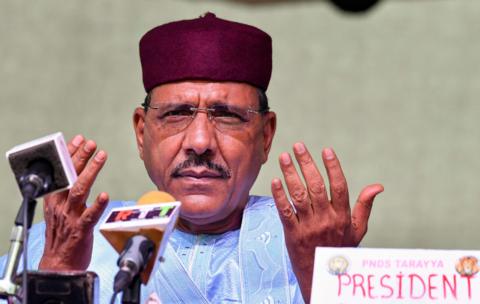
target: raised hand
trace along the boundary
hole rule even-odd
[[[294,272],[297,278],[304,299],[307,304],[310,298],[313,270],[315,247],[320,246],[357,246],[367,232],[367,227],[373,201],[376,195],[383,191],[383,186],[379,184],[370,185],[364,188],[359,195],[352,213],[350,207],[348,189],[346,180],[339,162],[333,150],[329,148],[323,150],[322,156],[330,184],[330,199],[329,199],[323,178],[310,154],[303,143],[296,143],[293,150],[305,181],[304,183],[298,173],[289,154],[281,153],[279,160],[280,164],[291,203],[279,178],[272,180],[272,192],[284,229],[285,241]]]
[[[93,228],[98,221],[108,202],[108,193],[100,193],[93,204],[89,208],[85,205],[91,188],[97,176],[107,159],[107,153],[101,150],[95,154],[96,145],[94,141],[84,139],[82,135],[77,135],[68,144],[68,149],[72,158],[78,177],[77,181],[70,190],[47,195],[44,200],[44,216],[46,223],[46,238],[44,252],[39,266],[40,270],[85,270],[90,263],[93,243]]]

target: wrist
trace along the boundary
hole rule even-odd
[[[56,271],[60,272],[71,271],[83,271],[87,269],[88,265],[82,265],[78,263],[78,261],[74,262],[70,262],[66,261],[57,255],[53,256],[44,255],[41,259],[39,265],[39,270],[44,271]]]

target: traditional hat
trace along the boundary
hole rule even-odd
[[[268,88],[272,69],[272,44],[271,37],[263,31],[255,27],[218,18],[212,13],[208,13],[196,19],[176,21],[158,26],[147,32],[140,40],[140,57],[142,66],[144,87],[147,92],[161,84],[177,81],[199,79],[217,81],[230,81],[247,83],[265,90]]]

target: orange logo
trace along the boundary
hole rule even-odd
[[[470,256],[464,256],[459,259],[455,266],[456,271],[461,275],[464,276],[472,276],[476,274],[480,269],[478,265],[478,260],[476,257]]]

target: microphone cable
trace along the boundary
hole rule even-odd
[[[36,161],[31,166],[33,172],[21,180],[21,190],[23,198],[22,203],[22,222],[23,229],[22,233],[23,243],[23,257],[22,262],[23,266],[22,277],[22,304],[28,304],[28,278],[27,274],[28,268],[28,232],[33,220],[34,210],[36,203],[35,199],[45,191],[49,189],[53,179],[53,169],[49,163],[42,159]]]
[[[119,292],[115,291],[114,292],[112,295],[110,302],[110,304],[115,304],[116,298],[118,294],[118,293]]]
[[[30,201],[29,197],[24,196],[23,200],[22,205],[24,205],[23,212],[23,261],[22,284],[22,304],[28,304],[28,289],[27,279],[28,257],[28,209]]]

